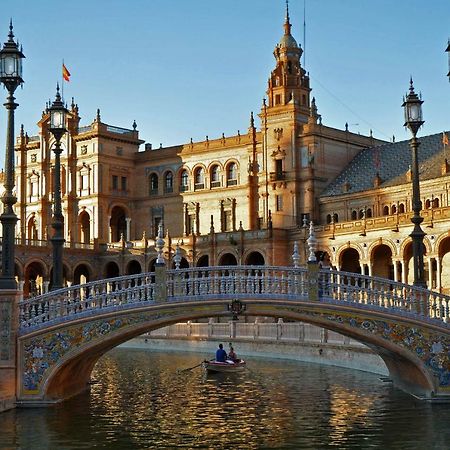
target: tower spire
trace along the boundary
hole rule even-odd
[[[290,35],[291,33],[291,27],[289,13],[289,7],[288,0],[286,0],[286,14],[285,21],[284,25],[285,35]]]

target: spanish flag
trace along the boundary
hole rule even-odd
[[[448,146],[449,144],[449,140],[447,135],[444,131],[443,133],[442,142],[444,146]]]
[[[68,82],[70,81],[70,77],[71,75],[64,63],[62,65],[62,75],[64,80]]]

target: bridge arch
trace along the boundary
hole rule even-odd
[[[227,301],[221,300],[206,301],[202,301],[180,305],[153,305],[130,312],[122,313],[119,320],[117,314],[107,314],[101,319],[86,319],[71,327],[57,329],[57,339],[63,344],[70,345],[66,352],[63,345],[57,345],[53,337],[47,338],[37,335],[22,344],[22,350],[31,347],[41,349],[51,346],[53,352],[60,352],[58,361],[53,364],[42,379],[40,384],[27,378],[30,372],[25,368],[22,383],[22,396],[32,392],[30,402],[53,402],[70,397],[86,389],[90,378],[91,371],[100,357],[116,346],[142,334],[174,323],[211,317],[230,317],[226,305]],[[333,305],[295,305],[283,302],[260,298],[256,300],[249,299],[245,302],[247,310],[244,314],[250,316],[262,316],[285,319],[313,324],[349,337],[368,346],[383,359],[395,384],[403,389],[425,397],[433,396],[436,389],[436,382],[421,359],[398,342],[385,339],[378,328],[385,327],[387,323],[394,328],[396,322],[382,314],[369,320],[356,309],[349,308],[345,311]],[[403,335],[412,327],[422,325],[413,321],[403,328],[398,326],[391,332]],[[72,342],[78,342],[80,336],[84,336],[84,342],[70,346]],[[51,335],[47,329],[44,334]]]

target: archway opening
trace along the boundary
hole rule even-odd
[[[142,273],[142,270],[141,265],[138,261],[134,260],[133,260],[129,262],[127,266],[126,273],[128,275],[133,275]]]
[[[413,284],[414,280],[414,267],[413,250],[412,241],[405,246],[404,252],[404,256],[403,260],[405,265],[406,273],[405,282],[408,284]],[[428,264],[425,264],[425,257],[424,259],[424,281],[428,284]],[[422,248],[424,257],[426,256],[426,248],[424,244],[422,244]]]
[[[440,275],[440,282],[441,292],[446,294],[450,294],[450,237],[447,237],[440,243],[438,253],[439,251],[439,258],[441,262],[440,274],[436,274],[438,280]]]
[[[110,225],[110,236],[111,242],[119,242],[122,235],[126,240],[128,237],[126,234],[126,214],[124,209],[119,206],[115,206],[112,210],[111,214]]]
[[[373,250],[372,255],[372,275],[378,277],[394,280],[394,266],[392,260],[392,251],[389,246],[383,244],[378,246]]]
[[[80,264],[75,268],[74,272],[73,281],[75,285],[81,285],[89,282],[91,278],[90,275],[90,271],[87,265],[83,264]]]
[[[209,267],[209,255],[202,255],[197,261],[196,267]]]
[[[114,278],[119,276],[120,274],[119,267],[116,262],[111,261],[109,262],[108,262],[105,268],[105,274],[106,278]]]
[[[263,256],[260,252],[257,251],[253,251],[247,256],[246,261],[246,265],[265,265],[265,260]]]
[[[357,250],[353,248],[347,248],[341,253],[340,258],[340,270],[348,272],[357,273],[361,273],[360,259],[359,254]]]
[[[27,238],[30,240],[38,240],[38,232],[36,220],[36,219],[33,213],[33,216],[28,220],[27,229]]]
[[[237,265],[237,260],[235,256],[233,254],[229,253],[225,253],[220,257],[219,264],[221,266],[233,266]]]
[[[90,218],[89,214],[85,211],[84,211],[79,215],[78,222],[78,235],[77,237],[79,242],[87,244],[91,243],[90,242]]]
[[[33,297],[44,293],[44,285],[45,269],[43,264],[35,261],[31,263],[25,268],[24,275],[24,298]]]

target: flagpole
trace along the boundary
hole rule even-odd
[[[61,74],[61,87],[62,99],[64,103],[64,78],[63,73],[64,63],[64,59],[62,59]]]

